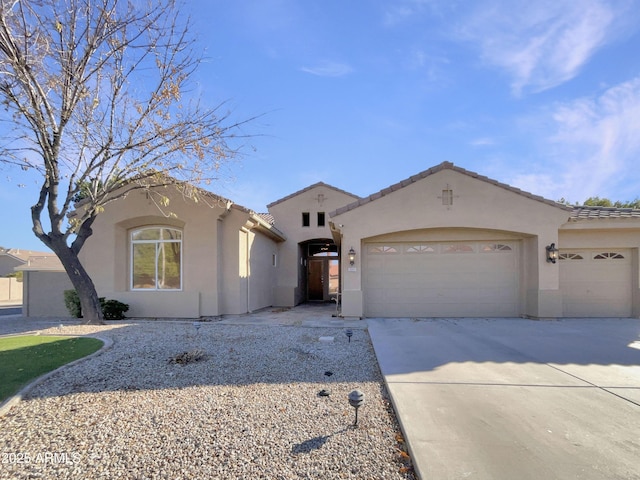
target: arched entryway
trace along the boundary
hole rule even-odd
[[[340,277],[339,254],[337,246],[331,239],[315,239],[300,243],[300,248],[302,264],[301,281],[305,294],[305,301],[312,302],[321,302],[334,301],[340,289]]]

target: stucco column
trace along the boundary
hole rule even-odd
[[[533,267],[528,276],[527,282],[529,287],[527,290],[526,315],[537,318],[555,318],[563,316],[562,295],[560,288],[559,262],[553,263],[547,261],[546,247],[552,243],[559,249],[557,228],[539,236],[528,239],[525,254],[525,263]]]
[[[362,317],[364,313],[363,308],[362,283],[362,260],[363,256],[362,245],[360,239],[347,236],[343,236],[341,248],[342,287],[342,315],[346,317]],[[349,255],[349,251],[352,247],[355,252],[354,266],[350,264]]]
[[[632,271],[632,280],[631,284],[632,292],[632,317],[636,318],[640,318],[640,249],[636,248],[632,248],[632,263],[631,267]]]

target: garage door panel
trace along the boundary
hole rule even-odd
[[[599,250],[564,250],[560,252],[560,285],[563,301],[563,314],[567,317],[627,317],[631,315],[632,307],[631,276],[631,256],[629,250],[621,249],[603,251]]]
[[[424,244],[418,248],[415,244],[367,245],[364,266],[363,283],[366,315],[383,317],[398,316],[457,317],[480,316],[514,316],[519,314],[519,278],[517,256],[517,242],[511,242],[510,246],[501,245],[505,250],[486,253],[486,246],[477,241],[441,244]],[[421,247],[423,253],[410,252]]]

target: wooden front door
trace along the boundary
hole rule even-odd
[[[308,260],[308,300],[313,301],[320,301],[324,300],[324,288],[325,266],[325,259],[312,259],[314,258]]]

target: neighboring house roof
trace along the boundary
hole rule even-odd
[[[438,165],[410,177],[369,196],[347,205],[329,213],[330,217],[342,214],[376,200],[443,170],[452,170],[457,172],[526,197],[558,208],[570,211],[572,207],[566,206],[557,202],[545,198],[519,189],[492,179],[474,172],[455,166],[453,163],[445,161]]]
[[[64,267],[58,257],[55,254],[51,253],[50,254],[34,255],[29,256],[26,262],[22,265],[15,268],[16,271],[43,271],[47,270],[54,271],[64,271]]]
[[[570,220],[575,221],[586,219],[590,220],[595,219],[626,218],[640,218],[640,209],[611,207],[593,206],[574,206],[573,209]]]
[[[355,199],[359,199],[362,198],[358,196],[330,185],[323,182],[318,182],[298,191],[286,196],[267,205],[267,208],[271,208],[271,207],[304,193],[318,187],[323,187],[328,188],[335,191],[352,197]]]
[[[21,262],[26,263],[31,256],[56,256],[50,252],[44,252],[36,251],[21,249],[10,248],[5,250],[0,249],[0,255],[6,255],[12,257]]]

